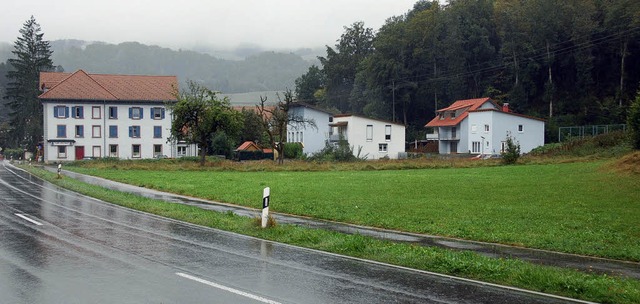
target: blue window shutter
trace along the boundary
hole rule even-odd
[[[165,117],[165,109],[163,108],[161,108],[161,118],[164,119]]]
[[[54,117],[56,118],[60,117],[58,115],[58,107],[54,107]]]
[[[150,108],[150,117],[153,119],[155,116],[155,108],[151,107],[153,108]]]
[[[78,130],[80,134],[78,135],[82,137],[83,137],[84,132],[84,128],[81,124],[79,127],[79,130]]]
[[[65,107],[65,118],[68,118],[69,116],[69,107]]]
[[[83,116],[83,106],[78,107],[79,109],[79,118],[83,118],[84,114]]]
[[[129,110],[129,118],[132,119],[133,115],[132,116],[133,112],[133,108],[130,107]]]
[[[162,130],[161,126],[154,126],[154,138],[161,138],[162,136]]]
[[[139,113],[140,111],[140,119],[143,119],[143,114],[144,112],[142,108],[141,107]]]
[[[129,137],[133,137],[133,127],[130,126],[129,129]]]
[[[116,119],[118,118],[118,114],[117,107],[113,107],[112,110],[113,108],[113,118]]]
[[[71,107],[71,112],[75,119],[76,108],[78,107]]]

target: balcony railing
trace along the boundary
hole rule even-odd
[[[440,134],[439,138],[437,139],[445,141],[451,141],[460,140],[459,135],[457,134],[454,135],[450,134]]]
[[[330,134],[329,137],[329,141],[332,142],[338,142],[341,138],[347,141],[348,141],[348,137],[344,134],[343,135],[337,134]]]

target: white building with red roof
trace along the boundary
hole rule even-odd
[[[99,74],[89,74],[81,70],[71,73],[44,72],[40,73],[40,87],[43,93],[38,97],[43,105],[44,141],[44,162],[70,161],[91,158],[113,157],[123,159],[137,159],[163,157],[195,156],[197,152],[195,146],[170,142],[171,113],[167,105],[176,102],[177,78],[173,76],[109,75]]]
[[[504,151],[507,137],[511,137],[521,146],[521,153],[526,153],[539,146],[544,145],[544,132],[545,122],[541,119],[511,112],[506,103],[501,107],[489,98],[479,98],[475,99],[459,100],[448,107],[438,110],[436,116],[424,126],[434,128],[437,134],[437,139],[439,143],[439,154],[467,153],[481,155],[497,155]]]

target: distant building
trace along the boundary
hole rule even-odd
[[[184,143],[169,142],[171,123],[171,111],[166,105],[177,101],[173,93],[177,90],[177,78],[173,76],[148,76],[89,74],[81,70],[72,73],[41,72],[40,77],[40,87],[43,93],[38,97],[43,105],[44,143],[44,162],[53,162],[79,160],[87,158],[113,157],[123,159],[139,159],[159,157],[197,156],[197,146]]]
[[[370,160],[386,158],[393,159],[403,158],[405,150],[405,126],[400,124],[387,121],[368,118],[355,115],[345,114],[333,115],[333,122],[329,124],[332,129],[329,138],[329,142],[335,144],[342,139],[347,140],[348,144],[353,147],[353,151],[355,156],[365,157]]]
[[[316,125],[315,129],[308,125],[301,125],[291,124],[287,126],[287,142],[298,142],[303,144],[303,153],[310,155],[321,151],[327,145],[337,145],[340,140],[345,140],[353,148],[355,156],[365,157],[370,160],[384,158],[394,159],[401,158],[405,150],[405,125],[349,114],[336,114],[302,102],[295,102],[290,105],[289,111],[290,115],[294,115],[308,120],[312,119]]]
[[[509,135],[521,146],[521,153],[526,153],[539,146],[544,145],[544,133],[545,123],[542,119],[514,113],[510,111],[507,102],[501,107],[489,98],[477,98],[479,99],[458,100],[448,107],[438,110],[436,116],[424,126],[435,129],[435,133],[428,135],[428,138],[437,139],[439,143],[439,154],[468,153],[482,155],[495,155],[505,151],[506,139]]]
[[[290,103],[289,114],[297,117],[301,117],[309,120],[313,120],[316,125],[315,128],[307,124],[289,124],[287,127],[287,142],[298,142],[302,144],[303,148],[303,153],[310,155],[319,152],[325,147],[329,134],[331,131],[329,124],[332,120],[333,114],[327,111],[305,103],[299,102]]]

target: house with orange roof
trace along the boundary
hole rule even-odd
[[[43,106],[44,140],[44,162],[70,161],[90,158],[113,157],[123,159],[139,159],[169,156],[170,157],[197,156],[197,147],[184,143],[170,142],[171,114],[168,104],[177,102],[174,93],[177,89],[177,78],[172,76],[113,75],[101,74],[89,74],[82,70],[72,73],[40,72],[40,88],[42,92],[39,98]]]
[[[545,120],[512,112],[509,108],[509,103],[504,103],[501,107],[488,97],[475,99],[459,100],[447,107],[437,111],[437,115],[424,126],[435,130],[432,136],[427,135],[427,139],[433,138],[439,142],[439,154],[467,153],[479,155],[497,155],[505,151],[507,137],[511,137],[521,148],[521,153],[526,153],[539,146],[544,145],[544,136]]]

